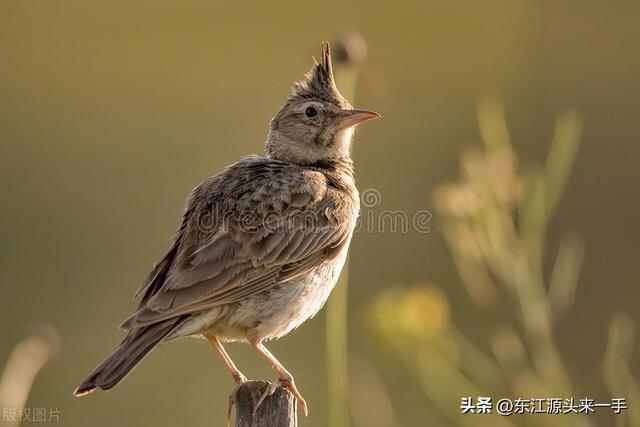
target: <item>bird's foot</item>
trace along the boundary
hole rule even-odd
[[[256,405],[253,412],[254,416],[260,406],[266,398],[272,395],[276,391],[278,387],[282,387],[288,390],[296,399],[299,406],[303,411],[306,418],[308,415],[308,407],[305,400],[295,385],[294,381],[292,377],[288,377],[286,378],[279,378],[278,383],[270,383],[261,396]]]
[[[230,419],[232,407],[237,403],[237,393],[239,389],[242,385],[248,381],[246,377],[240,373],[234,376],[235,385],[229,395],[228,414],[228,425],[230,425]]]

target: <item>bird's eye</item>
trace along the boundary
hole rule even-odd
[[[316,116],[317,115],[317,111],[316,108],[312,107],[308,107],[305,111],[305,115],[308,117],[312,118]]]

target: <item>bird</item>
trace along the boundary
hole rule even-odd
[[[278,380],[267,387],[256,406],[281,386],[290,391],[306,415],[308,405],[296,386],[293,376],[264,345],[266,341],[282,337],[316,314],[327,300],[343,268],[360,209],[351,155],[354,130],[361,123],[381,117],[377,112],[354,108],[339,92],[333,74],[330,45],[326,42],[322,44],[322,55],[300,81],[293,85],[292,92],[270,123],[263,156],[249,155],[208,178],[194,188],[186,203],[181,224],[167,252],[155,266],[136,293],[137,309],[121,326],[127,333],[121,344],[74,391],[75,396],[83,396],[97,389],[108,390],[115,386],[151,351],[161,344],[178,338],[194,336],[207,339],[219,354],[235,383],[230,398],[230,409],[237,389],[248,380],[236,366],[223,347],[224,342],[246,342],[270,364],[277,374]]]

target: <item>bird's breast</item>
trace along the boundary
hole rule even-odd
[[[247,301],[249,306],[253,306],[260,313],[256,326],[248,331],[249,339],[263,339],[278,338],[285,335],[319,312],[327,300],[337,281],[345,263],[348,251],[349,241],[348,240],[337,256],[324,262],[308,273],[291,281],[280,284],[261,296],[257,295],[251,298],[255,301]],[[266,298],[261,302],[257,302],[262,298]]]

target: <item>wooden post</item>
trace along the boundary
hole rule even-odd
[[[296,400],[289,391],[281,387],[277,388],[273,395],[266,397],[254,415],[254,409],[256,404],[270,383],[263,381],[249,381],[241,386],[238,390],[236,396],[236,427],[297,427],[297,415]]]

